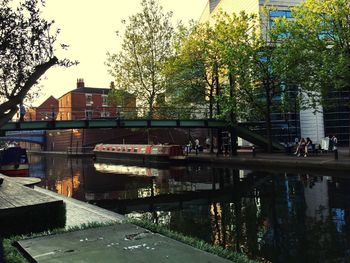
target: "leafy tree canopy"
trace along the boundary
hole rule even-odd
[[[153,116],[153,108],[157,97],[165,92],[166,80],[163,73],[163,68],[167,60],[171,54],[171,43],[173,35],[173,28],[170,21],[172,13],[164,13],[162,8],[156,0],[141,0],[142,11],[130,17],[128,23],[125,20],[126,27],[123,39],[122,49],[119,53],[113,54],[108,53],[107,65],[109,66],[109,71],[115,79],[116,87],[125,89],[136,96],[140,102],[147,106],[149,115]]]
[[[17,110],[17,104],[21,103],[27,96],[34,95],[31,91],[32,87],[36,85],[43,74],[51,67],[57,64],[67,66],[74,64],[68,60],[58,60],[54,54],[54,47],[59,31],[52,32],[53,21],[47,21],[40,17],[40,7],[44,4],[39,0],[24,0],[19,2],[10,0],[2,0],[0,3],[0,99],[0,126],[10,120]]]

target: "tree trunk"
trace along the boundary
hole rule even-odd
[[[231,130],[230,128],[231,139],[230,143],[231,149],[231,155],[237,155],[237,147],[238,149],[237,141],[238,139],[236,130],[237,122],[237,115],[235,111],[236,111],[236,103],[234,99],[235,91],[234,87],[235,85],[235,80],[233,75],[231,74],[233,73],[229,73],[230,96],[230,97],[234,103],[233,108],[230,109],[230,120]]]
[[[9,100],[5,102],[0,104],[0,127],[1,127],[9,121],[16,114],[17,110],[17,105],[21,103],[29,91],[37,82],[40,78],[47,70],[53,66],[58,63],[58,59],[55,56],[48,61],[40,65],[36,66],[34,71],[27,80],[21,88],[17,95],[13,96],[15,97],[7,98]]]
[[[219,128],[217,131],[217,154],[222,154],[222,129]],[[219,79],[218,66],[216,62],[215,67],[215,82],[216,92],[216,96],[219,96],[220,94],[220,88]],[[220,108],[219,101],[217,101],[217,115],[218,117],[221,113]]]
[[[213,128],[210,128],[210,153],[214,153],[214,145],[213,141],[214,137],[213,134]]]
[[[209,101],[209,119],[212,119],[213,117],[213,95],[214,89],[213,91],[213,86],[210,86]],[[214,145],[213,141],[214,137],[213,134],[213,130],[211,127],[210,132],[210,153],[214,153]]]
[[[267,151],[268,153],[272,153],[272,133],[271,114],[271,107],[272,103],[269,91],[269,84],[266,84],[266,90],[265,88],[266,96],[266,127],[267,145]]]

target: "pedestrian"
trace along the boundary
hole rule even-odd
[[[298,145],[296,150],[294,154],[298,156],[298,157],[305,153],[305,146],[306,142],[304,138],[301,138]]]
[[[206,148],[209,149],[210,149],[210,139],[211,138],[207,137],[205,142],[206,144]]]
[[[200,146],[199,139],[197,139],[199,138],[195,139],[195,147],[196,155],[198,155],[199,148]]]
[[[26,113],[26,111],[25,107],[21,101],[19,108],[20,117],[19,121],[22,121],[20,122],[24,121],[24,117]]]
[[[312,148],[312,140],[308,137],[307,137],[305,145],[304,157],[307,157],[309,148]]]
[[[330,140],[332,143],[332,148],[330,150],[332,151],[337,149],[337,137],[334,135],[333,135]]]

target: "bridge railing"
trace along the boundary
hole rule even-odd
[[[171,107],[156,107],[152,109],[152,113],[147,107],[104,107],[100,106],[96,107],[92,106],[88,106],[84,107],[59,107],[58,109],[52,108],[39,108],[28,111],[25,116],[25,121],[38,120],[71,120],[94,119],[106,119],[110,118],[131,119],[209,119],[209,110],[203,107],[202,108],[194,107],[179,108]]]

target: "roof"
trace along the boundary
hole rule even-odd
[[[109,93],[110,89],[108,88],[99,88],[87,87],[83,87],[81,88],[77,88],[69,92],[72,93],[88,93],[101,94],[105,94],[107,95]]]

